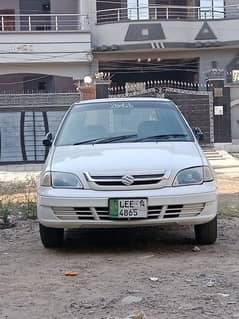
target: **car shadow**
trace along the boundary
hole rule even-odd
[[[169,226],[165,227],[135,228],[123,229],[79,230],[68,230],[65,234],[65,241],[62,249],[67,251],[98,253],[126,252],[139,251],[151,252],[161,250],[161,251],[176,250],[188,250],[189,246],[195,245],[194,233],[193,232],[193,227],[187,226],[182,227],[176,226],[175,227]]]

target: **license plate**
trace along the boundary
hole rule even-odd
[[[147,199],[110,199],[109,202],[109,214],[111,217],[118,218],[147,218]]]

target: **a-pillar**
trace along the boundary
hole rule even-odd
[[[214,143],[232,143],[231,132],[231,118],[230,95],[230,88],[225,87],[224,76],[224,71],[216,69],[217,70],[211,70],[208,74],[208,82],[209,86],[213,91],[213,98],[214,120]]]

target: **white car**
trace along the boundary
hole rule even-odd
[[[43,143],[47,147],[51,146],[46,163],[40,177],[38,192],[38,217],[40,225],[40,233],[42,242],[45,247],[54,247],[63,243],[65,229],[79,228],[114,228],[155,226],[164,224],[195,225],[195,234],[197,242],[201,244],[209,244],[214,243],[217,237],[217,200],[216,185],[213,172],[199,145],[196,137],[184,118],[174,103],[166,99],[144,98],[126,98],[122,99],[112,99],[92,100],[75,103],[66,114],[53,141],[49,133]]]

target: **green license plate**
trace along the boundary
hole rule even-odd
[[[148,205],[147,204],[147,199],[138,199],[131,198],[133,199],[109,199],[109,214],[111,217],[118,218],[127,218],[125,219],[132,218],[147,218]]]

